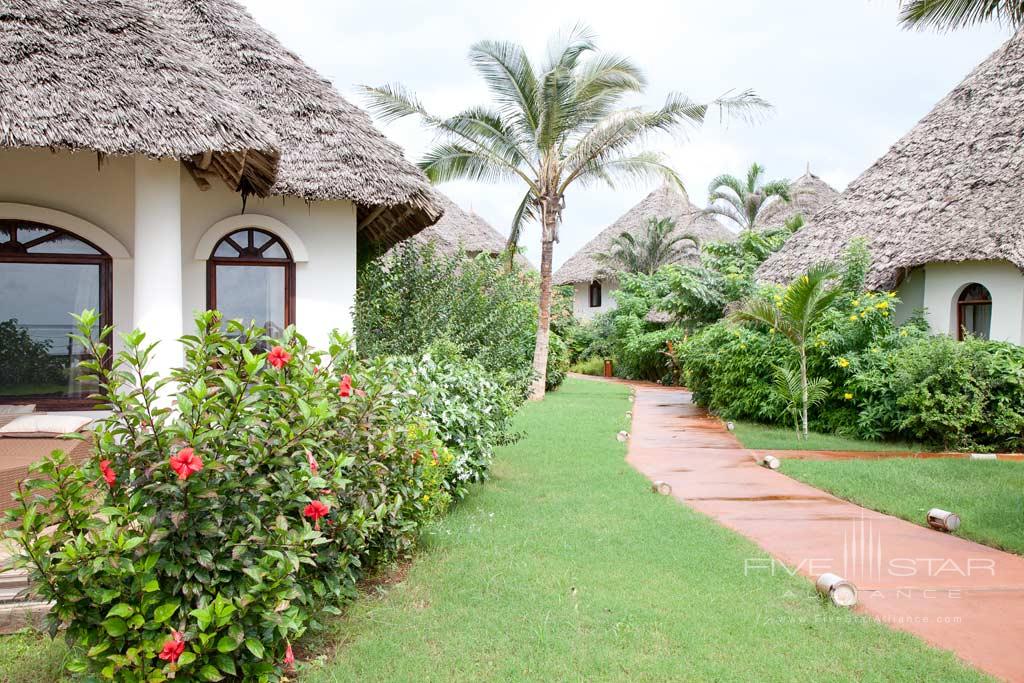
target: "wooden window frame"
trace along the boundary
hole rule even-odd
[[[287,245],[279,236],[265,229],[254,227],[246,227],[233,231],[217,240],[211,250],[210,256],[207,261],[207,291],[206,302],[207,310],[217,310],[217,281],[216,272],[217,266],[246,266],[283,268],[285,272],[285,298],[284,302],[285,326],[295,325],[295,262]],[[257,249],[261,254],[232,257],[215,256],[218,249],[225,241],[240,253]],[[286,255],[285,259],[262,256],[262,253],[275,244],[280,245]],[[261,247],[255,248],[252,238],[256,232],[269,236],[270,240]],[[243,247],[233,237],[241,233],[247,233],[247,244]]]
[[[965,309],[968,306],[987,305],[991,308],[993,304],[992,297],[990,290],[980,283],[973,282],[966,285],[961,291],[957,298],[957,341],[963,341],[964,337]],[[975,285],[981,287],[988,295],[988,299],[963,299],[964,295]],[[990,309],[988,337],[991,337],[991,311]]]
[[[602,305],[602,287],[599,281],[592,281],[589,287],[589,308],[600,308]],[[594,303],[596,298],[596,304]]]
[[[66,235],[87,245],[98,252],[97,254],[45,254],[7,251],[0,249],[0,263],[99,265],[99,287],[100,325],[101,329],[112,325],[113,292],[112,273],[112,257],[95,244],[71,231],[55,226],[35,221],[15,219],[0,219],[0,230],[23,226],[49,230],[54,233],[23,245],[26,249],[61,235]],[[19,395],[10,397],[0,396],[0,405],[23,404],[35,404],[38,411],[59,410],[95,410],[98,406],[97,402],[82,395],[75,395],[57,398],[50,396]],[[112,361],[112,352],[108,351],[102,362],[108,369]]]

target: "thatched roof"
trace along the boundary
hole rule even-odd
[[[87,149],[106,154],[132,154],[180,158],[201,183],[212,174],[223,179],[234,189],[259,195],[289,195],[311,200],[347,199],[357,203],[360,228],[371,240],[392,243],[434,222],[440,214],[433,192],[423,175],[403,158],[401,150],[374,128],[367,114],[347,102],[326,81],[282,45],[233,0],[0,0],[0,146]]]
[[[638,237],[645,233],[650,218],[673,218],[676,223],[675,233],[685,233],[694,234],[704,242],[735,240],[735,235],[717,221],[692,204],[683,190],[664,183],[585,245],[558,269],[554,276],[554,283],[558,285],[592,281],[610,274],[607,266],[597,261],[594,257],[609,250],[615,237],[626,231]],[[694,253],[687,258],[696,258]]]
[[[791,200],[786,202],[774,197],[771,203],[763,208],[757,219],[757,227],[760,229],[781,227],[789,220],[799,214],[807,221],[825,206],[839,198],[839,192],[808,170],[804,174],[790,183]]]
[[[815,263],[838,258],[853,237],[865,237],[873,259],[867,282],[871,288],[888,289],[895,287],[909,269],[931,262],[1006,259],[1024,270],[1024,143],[1024,28],[971,73],[885,155],[849,185],[837,201],[823,209],[758,270],[760,280],[783,282]]]

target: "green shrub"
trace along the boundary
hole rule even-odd
[[[723,321],[706,327],[677,347],[677,358],[682,366],[684,383],[692,391],[695,403],[716,413],[735,419],[744,419],[789,425],[785,404],[773,389],[775,367],[787,365],[791,355],[790,347],[780,336]]]
[[[393,249],[389,254],[365,265],[360,269],[355,308],[356,346],[364,357],[395,355],[419,356],[440,340],[455,344],[462,356],[478,362],[500,383],[510,387],[524,399],[531,377],[537,318],[537,282],[534,274],[519,268],[509,269],[507,262],[484,255],[469,259],[462,254],[446,256],[437,252],[433,246],[406,242]]]
[[[594,357],[579,361],[571,366],[570,370],[576,373],[594,376],[603,376],[604,372],[604,358]]]
[[[423,523],[447,507],[457,458],[439,438],[432,416],[448,399],[438,387],[467,386],[472,380],[449,381],[426,362],[422,373],[411,373],[409,360],[386,358],[360,362],[346,339],[335,336],[328,355],[314,351],[290,328],[280,340],[266,339],[232,321],[225,333],[215,312],[197,316],[198,333],[184,338],[185,367],[166,378],[145,372],[152,349],[140,331],[124,335],[124,347],[108,370],[98,360],[106,354],[107,329],[99,340],[90,336],[97,316],[88,311],[80,317],[81,342],[94,358],[82,365],[98,379],[112,413],[96,425],[94,456],[82,466],[72,465],[60,451],[37,465],[19,495],[19,506],[7,513],[8,537],[20,547],[14,563],[28,569],[36,594],[54,605],[48,617],[51,635],[63,624],[71,651],[67,669],[94,679],[130,681],[242,679],[256,681],[279,680],[292,640],[354,593],[356,578],[369,567],[408,550]],[[445,439],[474,430],[490,438],[492,429],[456,425]],[[252,353],[252,346],[274,347],[269,353]]]

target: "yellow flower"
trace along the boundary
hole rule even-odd
[[[860,303],[859,299],[854,299],[852,302],[853,306],[855,306],[855,307],[860,305]]]
[[[856,321],[857,319],[857,315],[854,314],[850,316],[850,320],[852,321]]]
[[[865,318],[867,314],[867,311],[862,311],[860,315],[861,318]]]
[[[837,361],[837,365],[842,368],[844,368],[848,367],[850,363],[846,358],[840,357]]]
[[[883,311],[882,314],[883,317],[888,317],[889,313],[888,311]]]
[[[885,295],[889,298],[895,298],[895,292],[889,292]]]
[[[429,495],[425,495],[421,498],[424,503],[429,502],[430,498],[430,496]]]
[[[887,309],[889,306],[889,302],[885,300],[883,300],[876,304],[875,305],[876,308],[881,309]]]
[[[901,329],[899,332],[899,336],[901,337],[905,337],[907,336],[907,332],[905,329]]]
[[[844,399],[847,400],[852,400],[853,398],[853,394],[849,392],[846,392],[844,395]]]

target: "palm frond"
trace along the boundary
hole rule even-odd
[[[532,191],[527,191],[514,213],[506,248],[510,250],[517,249],[521,238],[522,231],[527,223],[534,222],[539,220],[539,214],[536,203],[536,197]]]
[[[788,180],[783,179],[768,182],[762,186],[761,191],[762,195],[766,198],[771,197],[777,197],[783,201],[790,202],[792,198],[790,192],[790,184]]]
[[[902,3],[900,11],[900,22],[905,28],[949,30],[968,27],[979,23],[991,21],[1016,27],[1024,25],[1024,0],[909,0]]]
[[[428,121],[433,119],[415,95],[410,90],[399,84],[386,84],[376,87],[365,85],[358,86],[366,101],[368,109],[378,118],[385,122],[391,122],[412,115],[418,115]]]
[[[505,113],[517,117],[521,126],[526,132],[535,133],[540,117],[536,98],[537,86],[537,77],[524,49],[520,46],[512,43],[496,41],[481,41],[471,46],[469,54],[471,63],[484,79]]]
[[[450,143],[437,145],[426,153],[418,165],[432,183],[440,183],[455,180],[471,180],[487,182],[497,182],[515,179],[516,175],[503,160],[495,158],[458,144]]]

